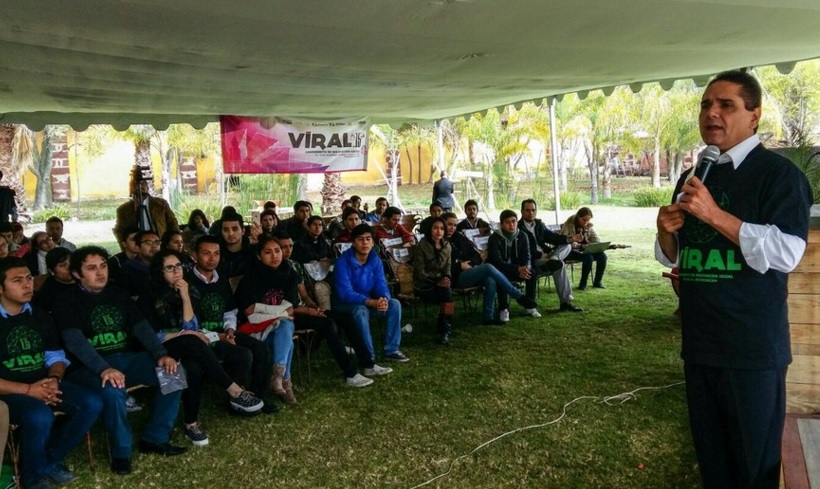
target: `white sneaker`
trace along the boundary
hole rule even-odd
[[[392,373],[393,369],[388,367],[382,367],[376,364],[375,364],[370,368],[365,368],[363,371],[364,375],[369,376],[385,376]]]
[[[346,346],[345,345],[345,350],[348,355],[355,355],[355,351],[352,347]]]
[[[346,380],[347,385],[351,387],[355,387],[359,388],[368,386],[374,383],[373,380],[358,373],[353,377],[348,377]]]
[[[538,309],[532,308],[534,309],[526,309],[524,310],[525,314],[535,318],[539,318],[542,317],[540,313],[536,310]]]
[[[504,309],[499,311],[499,320],[505,323],[509,322],[510,318],[510,314],[508,309]]]

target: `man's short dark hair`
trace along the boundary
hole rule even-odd
[[[144,237],[148,235],[154,235],[158,237],[159,239],[159,236],[157,232],[151,230],[147,230],[145,231],[140,231],[135,235],[134,239],[136,243],[141,245],[142,242]]]
[[[375,203],[377,204],[382,201],[386,202],[387,204],[387,198],[383,197],[380,197],[376,199]]]
[[[221,244],[218,236],[208,234],[207,235],[203,235],[198,238],[195,243],[194,250],[195,252],[199,252],[201,245],[208,243],[219,245]]]
[[[62,225],[64,224],[62,220],[62,219],[57,216],[51,216],[51,217],[47,219],[46,224],[53,223],[58,223]]]
[[[725,81],[740,85],[740,95],[744,102],[745,110],[752,111],[762,106],[762,91],[759,83],[752,74],[741,70],[731,70],[719,73],[708,83],[707,89],[716,82]]]
[[[362,200],[360,196],[356,195],[352,195],[350,198],[351,204],[354,201],[360,201]]]
[[[270,209],[275,210],[277,206],[275,202],[271,201],[266,201],[263,206],[263,209],[267,210]]]
[[[273,234],[272,236],[281,241],[282,240],[291,240],[293,239],[291,235],[285,230],[281,229],[282,230],[276,230]]]
[[[310,226],[313,222],[318,221],[320,221],[324,226],[324,223],[323,218],[317,215],[313,215],[309,216],[306,222],[307,226]]]
[[[120,232],[120,236],[118,236],[119,242],[123,242],[127,241],[127,237],[132,234],[135,234],[141,231],[140,230],[137,226],[131,226],[124,229]]]
[[[244,226],[244,221],[242,216],[239,213],[235,212],[233,214],[229,214],[222,217],[221,222],[222,227],[227,222],[238,222],[240,227]],[[223,229],[218,230],[221,232]]]
[[[0,286],[5,287],[5,281],[7,273],[10,269],[17,268],[24,268],[28,269],[26,262],[22,258],[14,257],[5,257],[0,260]]]
[[[61,247],[56,247],[51,250],[47,252],[45,259],[47,269],[53,272],[57,265],[69,259],[71,253],[68,249]]]
[[[12,222],[4,221],[0,221],[0,233],[13,233],[13,227],[11,223]]]
[[[500,222],[503,222],[502,223],[506,220],[512,217],[516,219],[517,221],[518,217],[514,210],[507,209],[507,210],[502,211],[500,215]]]
[[[77,249],[71,253],[69,265],[70,271],[81,275],[81,269],[82,265],[87,258],[91,256],[100,256],[103,260],[107,262],[109,258],[109,254],[107,250],[99,246],[89,245],[88,246],[84,246]]]
[[[224,219],[225,217],[230,215],[237,214],[235,207],[231,206],[226,206],[221,210],[220,219]]]
[[[351,239],[354,240],[358,237],[365,234],[370,234],[373,238],[373,232],[372,227],[368,224],[364,223],[355,227],[351,232]]]
[[[465,208],[472,205],[476,207],[478,210],[478,205],[477,201],[473,199],[470,199],[465,202],[464,207]]]
[[[388,219],[392,217],[394,215],[401,215],[401,210],[396,207],[392,206],[389,206],[384,212],[381,217],[384,219]]]
[[[535,200],[530,198],[531,199],[526,199],[521,202],[521,211],[523,212],[524,209],[526,204],[533,204],[533,205],[537,210],[537,204]]]
[[[302,200],[299,200],[294,204],[293,209],[294,213],[299,211],[298,210],[301,208],[305,207],[312,208],[312,204],[310,202]]]
[[[278,221],[277,216],[275,210],[271,209],[264,209],[260,214],[260,219],[265,216],[271,216],[276,220]]]
[[[356,214],[354,215],[359,215],[358,211],[354,208],[352,207],[349,207],[345,208],[342,214],[342,220],[344,221],[351,215]]]

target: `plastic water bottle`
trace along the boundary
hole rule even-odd
[[[412,324],[408,323],[404,325],[401,330],[404,333],[412,333],[413,329],[413,328]]]

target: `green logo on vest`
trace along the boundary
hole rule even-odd
[[[92,312],[89,319],[93,335],[89,340],[93,347],[100,351],[106,351],[122,349],[127,341],[128,337],[125,331],[125,322],[121,310],[115,306],[109,305],[98,305]]]
[[[16,326],[7,337],[7,350],[12,357],[2,362],[7,369],[18,372],[26,372],[35,371],[44,368],[45,364],[44,359],[44,353],[45,349],[41,335],[36,331],[27,326]]]

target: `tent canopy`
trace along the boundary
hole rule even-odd
[[[36,129],[47,123],[68,123],[80,130],[92,123],[110,123],[121,129],[132,123],[149,123],[161,128],[172,122],[187,122],[199,127],[223,114],[317,118],[372,117],[374,122],[429,121],[558,94],[650,81],[705,77],[721,70],[747,66],[787,63],[820,56],[820,3],[816,0],[572,0],[351,0],[319,1],[249,0],[241,2],[218,0],[85,0],[81,2],[28,1],[4,3],[0,20],[0,109],[3,123],[25,123]]]

